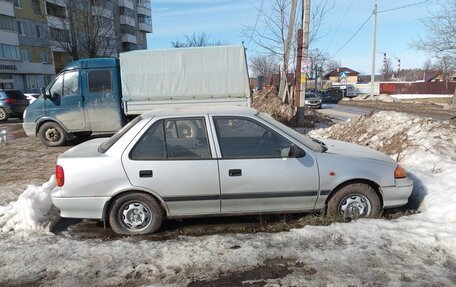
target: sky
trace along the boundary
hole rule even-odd
[[[170,48],[172,41],[185,40],[184,35],[190,35],[195,32],[208,34],[212,40],[219,40],[228,44],[244,44],[247,48],[247,57],[266,52],[252,42],[243,30],[247,26],[256,26],[259,31],[264,30],[265,26],[262,20],[257,21],[258,15],[263,13],[269,15],[271,11],[271,4],[276,0],[152,0],[153,33],[148,35],[148,48],[153,49]],[[328,1],[332,8],[326,14],[319,32],[320,39],[311,45],[311,48],[327,52],[342,64],[363,74],[370,74],[372,59],[373,16],[368,21],[350,41],[346,43],[372,13],[374,5],[374,0],[312,0],[311,5],[315,8],[319,2]],[[379,13],[377,18],[376,73],[381,69],[384,53],[392,59],[395,69],[398,57],[401,61],[401,68],[421,68],[427,56],[422,52],[410,48],[411,41],[425,34],[424,25],[419,21],[437,9],[439,0],[378,0],[378,11],[400,8],[395,10]],[[262,7],[262,13],[257,12]]]

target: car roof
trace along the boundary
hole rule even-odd
[[[142,118],[162,117],[173,116],[199,116],[207,114],[228,115],[253,116],[259,113],[256,109],[246,107],[234,106],[195,106],[191,107],[165,108],[158,109],[142,114]]]

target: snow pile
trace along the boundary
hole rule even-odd
[[[27,189],[22,193],[16,201],[12,202],[5,206],[0,206],[0,229],[2,232],[17,231],[29,231],[48,232],[54,223],[58,222],[59,216],[59,212],[53,205],[51,199],[51,191],[56,187],[55,182],[55,178],[53,175],[49,181],[39,186],[29,185]]]
[[[354,97],[348,100],[357,101],[374,101],[393,102],[399,102],[400,100],[396,98],[386,94],[381,94],[379,95],[373,95],[375,96],[367,95],[361,95]],[[347,99],[349,98],[344,98],[344,100]]]
[[[422,118],[402,113],[382,111],[377,113],[350,119],[347,121],[336,124],[329,128],[325,129],[316,130],[310,133],[310,135],[330,138],[363,145],[385,153],[391,156],[395,159],[401,161],[407,157],[417,153],[424,153],[432,168],[433,164],[439,162],[443,159],[452,162],[456,162],[456,155],[454,152],[456,145],[456,127],[448,121],[434,121],[429,118]]]
[[[420,206],[420,213],[392,220],[378,219],[363,219],[347,223],[335,223],[329,226],[308,226],[288,232],[249,234],[228,234],[198,237],[182,237],[166,241],[149,241],[147,237],[131,238],[118,237],[111,241],[92,239],[80,240],[69,237],[47,234],[23,238],[14,233],[0,234],[1,253],[0,260],[0,285],[30,285],[30,281],[37,285],[73,286],[90,285],[118,285],[185,286],[195,280],[212,280],[253,269],[270,260],[278,259],[298,263],[290,268],[288,275],[265,280],[261,275],[250,279],[258,285],[277,286],[453,286],[456,281],[456,127],[448,122],[436,122],[392,112],[382,112],[335,125],[328,129],[316,131],[311,134],[350,141],[376,148],[396,157],[411,173],[415,180],[411,209]],[[251,285],[233,281],[231,286]],[[48,192],[53,188],[53,183],[46,183]],[[43,199],[44,206],[50,202]]]

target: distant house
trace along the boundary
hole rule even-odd
[[[324,76],[325,79],[330,81],[334,83],[340,83],[341,79],[345,79],[347,83],[357,83],[358,81],[359,72],[358,72],[346,67],[340,67],[336,69],[335,69]]]

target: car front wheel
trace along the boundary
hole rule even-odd
[[[40,127],[38,132],[38,136],[42,142],[46,145],[51,147],[63,145],[66,141],[66,134],[63,128],[58,124],[54,122],[49,122],[45,123]]]
[[[366,217],[375,218],[380,216],[382,212],[382,207],[380,199],[378,195],[372,187],[364,183],[353,183],[355,184],[350,184],[343,187],[334,194],[330,199],[327,206],[327,213],[330,215],[334,215],[341,216],[345,218],[353,219]]]
[[[164,214],[162,209],[155,199],[151,195],[140,193],[130,193],[116,199],[112,205],[109,216],[109,220],[112,230],[119,234],[129,235],[144,234],[152,233],[159,229],[164,219]]]

